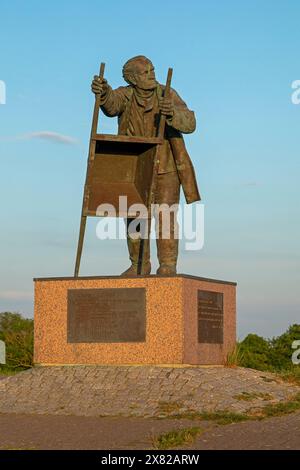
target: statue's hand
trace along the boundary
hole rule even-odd
[[[159,107],[162,115],[165,115],[170,117],[173,116],[174,112],[174,107],[173,100],[172,100],[169,98],[161,98],[159,101]]]
[[[92,92],[97,95],[101,95],[99,96],[105,95],[108,89],[108,87],[107,80],[102,78],[102,79],[98,76],[94,76],[94,78],[91,85]]]

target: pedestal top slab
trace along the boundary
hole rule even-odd
[[[194,280],[211,282],[216,283],[232,285],[236,286],[238,283],[231,281],[227,281],[214,279],[185,274],[177,274],[172,276],[168,275],[154,275],[132,276],[109,275],[107,276],[87,276],[73,277],[75,276],[67,277],[53,277],[37,278],[33,278],[34,282],[41,281],[66,281],[64,280],[72,281],[77,280],[110,279],[122,280],[131,279],[150,279],[171,278],[169,279],[179,278],[194,279]]]

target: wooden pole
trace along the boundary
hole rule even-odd
[[[99,93],[95,98],[90,140],[87,168],[82,207],[79,236],[76,259],[74,277],[78,277],[85,232],[86,223],[89,198],[88,178],[93,162],[95,154],[95,147],[96,145],[95,136],[97,132],[98,121],[100,105],[101,96]],[[103,79],[105,67],[105,63],[101,63],[100,67],[99,76],[100,79]]]
[[[170,94],[171,81],[172,77],[173,69],[171,68],[169,68],[167,78],[166,85],[164,93],[164,98],[169,98]],[[161,139],[165,138],[164,137],[165,125],[166,121],[166,117],[165,115],[161,115],[160,118],[158,136]]]
[[[159,162],[161,158],[160,156],[162,147],[159,143],[156,147],[154,159],[153,171],[151,187],[150,207],[148,208],[149,212],[148,227],[148,237],[150,236],[152,215],[151,210],[151,203],[154,203],[155,193],[157,181],[157,174]],[[137,274],[141,275],[144,262],[144,238],[140,238],[140,243],[138,263]],[[161,140],[163,142],[164,137],[166,120],[166,116],[161,114],[160,117],[158,132],[158,136]],[[170,92],[173,69],[169,67],[168,71],[166,84],[164,94],[164,98],[169,98]],[[150,245],[150,238],[148,242]]]

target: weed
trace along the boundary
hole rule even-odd
[[[178,430],[174,430],[160,435],[153,439],[153,447],[156,449],[161,450],[175,448],[189,444],[193,442],[197,435],[198,435],[204,431],[199,427],[192,427]]]

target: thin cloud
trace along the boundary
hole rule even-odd
[[[33,132],[17,136],[11,137],[4,137],[0,138],[0,141],[6,141],[11,142],[28,140],[39,139],[45,140],[57,143],[69,145],[78,145],[78,140],[70,136],[65,135],[58,133],[50,131],[36,131],[38,132]]]
[[[5,300],[28,300],[33,298],[33,294],[31,292],[25,291],[0,291],[0,299]]]
[[[41,131],[37,132],[34,132],[22,135],[24,136],[18,136],[17,140],[24,140],[41,139],[59,143],[71,145],[76,145],[78,142],[78,140],[70,136],[65,135],[50,131]]]

